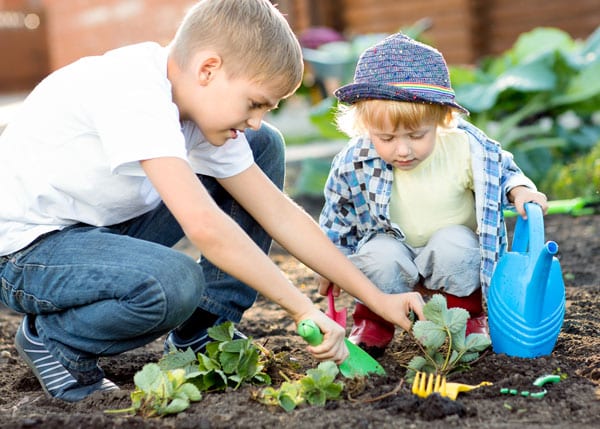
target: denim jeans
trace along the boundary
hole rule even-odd
[[[0,258],[0,300],[16,312],[36,315],[35,322],[39,335],[52,354],[81,382],[90,383],[102,376],[97,364],[99,356],[114,355],[147,344],[184,322],[198,306],[212,313],[239,322],[244,311],[253,304],[257,296],[256,291],[225,273],[202,257],[200,263],[172,248],[185,234],[165,205],[161,203],[155,210],[123,223],[108,227],[99,227],[77,224],[60,231],[48,233],[20,251]],[[259,131],[246,130],[246,135],[252,149],[256,163],[279,188],[283,188],[285,168],[285,155],[283,137],[274,127],[264,124]],[[272,239],[232,198],[212,177],[198,176],[219,206],[234,219],[265,252],[269,251]]]

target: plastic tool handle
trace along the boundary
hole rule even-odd
[[[299,322],[297,330],[298,334],[307,341],[308,344],[315,346],[320,344],[323,340],[323,335],[319,328],[313,320],[304,320]]]

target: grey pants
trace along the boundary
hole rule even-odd
[[[443,291],[456,296],[468,296],[480,287],[480,264],[481,258],[477,236],[473,231],[463,225],[454,225],[436,231],[425,246],[414,248],[388,234],[378,234],[362,244],[355,254],[349,257],[354,264],[382,291],[388,294],[410,292],[420,281],[426,289]]]

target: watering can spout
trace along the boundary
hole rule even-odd
[[[546,294],[546,289],[548,285],[550,277],[550,272],[552,265],[554,255],[558,253],[558,246],[556,242],[552,241],[548,241],[540,250],[537,260],[531,261],[535,263],[526,293],[525,304],[525,313],[526,317],[530,322],[537,323],[541,320],[544,306],[544,298]]]

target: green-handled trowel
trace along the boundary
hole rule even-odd
[[[386,373],[383,367],[372,357],[365,351],[351,342],[346,337],[345,342],[349,352],[348,358],[339,365],[339,370],[344,377],[351,378],[359,376],[365,376],[372,374],[385,375]],[[306,340],[311,345],[319,345],[323,339],[323,335],[319,328],[313,320],[303,320],[298,325],[298,334]]]

